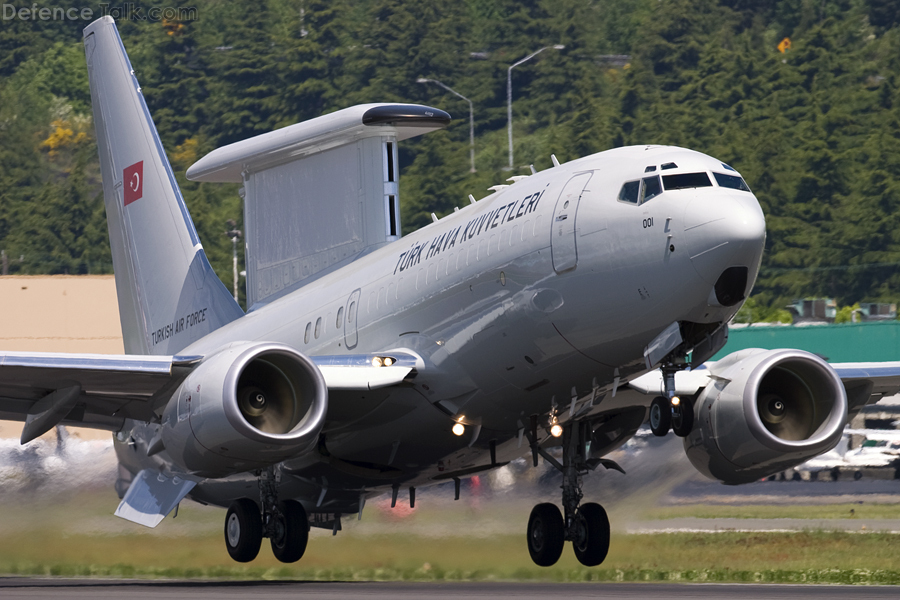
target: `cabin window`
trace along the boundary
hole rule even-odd
[[[750,192],[750,189],[742,177],[738,176],[717,173],[713,173],[718,185],[721,187],[733,189]]]
[[[304,339],[304,343],[308,344],[310,340],[311,328],[312,325],[311,322],[308,322],[305,329]]]
[[[319,317],[316,322],[314,335],[317,340],[319,338],[322,331],[322,319],[323,318]]]
[[[687,173],[668,175],[662,177],[664,187],[666,191],[673,190],[706,187],[713,186],[706,172],[700,173]]]
[[[621,189],[618,198],[619,201],[635,204],[638,203],[640,187],[640,181],[633,181],[624,183]]]
[[[641,204],[661,194],[662,190],[660,183],[659,176],[654,175],[654,176],[644,178],[643,181],[641,199]]]
[[[336,329],[339,329],[338,330],[342,327],[343,323],[343,311],[344,311],[343,307],[339,307],[336,318]]]

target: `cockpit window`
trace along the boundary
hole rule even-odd
[[[661,194],[662,190],[660,185],[659,176],[654,176],[650,177],[647,177],[642,180],[643,182],[641,198],[641,204]]]
[[[624,184],[621,189],[618,198],[619,201],[637,204],[639,199],[640,181],[631,181]]]
[[[668,162],[670,163],[665,163],[661,165],[661,170],[666,170],[671,169],[678,168],[676,163],[672,162]]]
[[[663,175],[663,184],[666,191],[682,189],[705,187],[711,187],[712,184],[706,172],[688,173],[668,175]]]
[[[657,167],[652,165],[651,166],[647,166],[645,169],[645,173],[652,172],[656,171]]]
[[[719,186],[722,187],[744,191],[750,192],[751,190],[745,182],[740,176],[716,173],[713,174]]]

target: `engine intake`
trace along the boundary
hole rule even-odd
[[[243,343],[230,346],[209,357],[190,375],[170,401],[163,416],[163,440],[166,450],[175,462],[190,472],[207,477],[217,477],[271,465],[304,452],[317,442],[327,412],[327,388],[319,368],[306,356],[285,345],[270,343]]]
[[[695,403],[696,426],[684,442],[687,455],[697,469],[709,477],[731,484],[746,483],[799,464],[834,447],[840,439],[847,418],[848,406],[845,388],[834,370],[818,356],[799,350],[769,350],[751,349],[735,353],[710,366],[711,382],[700,394]]]

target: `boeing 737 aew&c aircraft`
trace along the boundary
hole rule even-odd
[[[536,564],[556,563],[568,540],[583,565],[600,565],[609,550],[610,523],[601,505],[582,501],[581,478],[598,467],[622,470],[604,455],[625,443],[646,420],[657,435],[675,431],[696,469],[726,483],[745,483],[794,466],[837,445],[846,421],[864,405],[900,388],[900,363],[833,365],[799,350],[745,350],[704,366],[726,341],[728,324],[755,282],[764,246],[765,221],[759,204],[738,171],[713,158],[684,148],[647,146],[614,149],[533,173],[407,236],[400,238],[397,142],[447,126],[447,113],[420,105],[368,104],[349,108],[217,149],[187,169],[188,179],[243,184],[248,310],[245,314],[216,276],[204,253],[113,20],[104,16],[83,32],[126,355],[0,353],[0,418],[23,420],[22,444],[63,423],[111,430],[120,464],[118,516],[153,528],[185,497],[226,508],[224,542],[235,561],[253,561],[267,536],[277,559],[290,563],[304,555],[310,526],[340,531],[341,518],[361,512],[367,499],[387,493],[413,502],[418,487],[460,480],[499,467],[525,454],[556,466],[562,481],[562,510],[550,503],[535,505],[527,526],[528,550]]]

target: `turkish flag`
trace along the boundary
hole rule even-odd
[[[142,197],[143,173],[143,160],[123,169],[124,197],[124,207]]]

